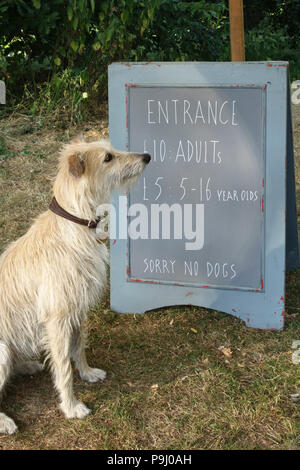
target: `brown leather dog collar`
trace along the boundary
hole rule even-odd
[[[55,197],[54,196],[50,204],[49,208],[53,213],[73,222],[81,225],[86,226],[90,229],[95,229],[100,221],[102,217],[98,217],[94,220],[89,220],[80,218],[73,215],[68,212],[60,206]]]

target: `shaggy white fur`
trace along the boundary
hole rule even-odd
[[[55,384],[60,396],[60,406],[67,418],[84,418],[90,411],[84,404],[76,400],[73,391],[71,359],[73,359],[82,379],[91,382],[103,380],[107,374],[102,370],[92,368],[87,365],[85,353],[85,333],[84,324],[89,310],[100,298],[106,287],[106,267],[108,260],[108,252],[106,246],[97,242],[95,231],[67,220],[48,210],[37,218],[26,234],[9,246],[0,258],[0,393],[12,372],[31,373],[41,370],[43,365],[31,361],[44,350],[50,362]],[[75,216],[86,219],[95,219],[97,207],[101,204],[110,202],[110,194],[112,190],[133,183],[142,172],[149,160],[142,154],[115,151],[107,140],[88,143],[77,139],[64,147],[60,156],[58,173],[53,186],[53,193],[61,206]],[[11,434],[17,430],[15,423],[4,414],[0,412],[0,432]]]

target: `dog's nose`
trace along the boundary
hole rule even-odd
[[[151,158],[152,157],[148,154],[147,153],[143,154],[143,161],[147,164],[150,162]]]

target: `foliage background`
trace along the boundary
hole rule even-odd
[[[33,113],[49,114],[58,109],[74,119],[81,120],[86,110],[104,101],[107,95],[107,65],[114,61],[179,61],[186,60],[225,61],[230,59],[229,21],[228,2],[224,0],[196,1],[160,0],[31,0],[0,0],[0,79],[6,80],[8,95],[8,104],[12,107],[23,105]],[[300,51],[297,43],[300,26],[300,0],[244,0],[246,60],[290,60],[292,79],[300,78]]]

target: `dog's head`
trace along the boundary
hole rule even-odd
[[[150,155],[130,152],[119,151],[113,148],[108,140],[102,140],[91,142],[85,142],[81,137],[74,140],[64,148],[61,155],[59,172],[58,177],[61,181],[60,175],[64,175],[64,181],[71,187],[79,192],[86,188],[85,194],[90,193],[90,197],[95,198],[95,203],[99,203],[104,199],[106,199],[113,190],[120,188],[128,189],[136,180],[141,174],[151,159]]]

